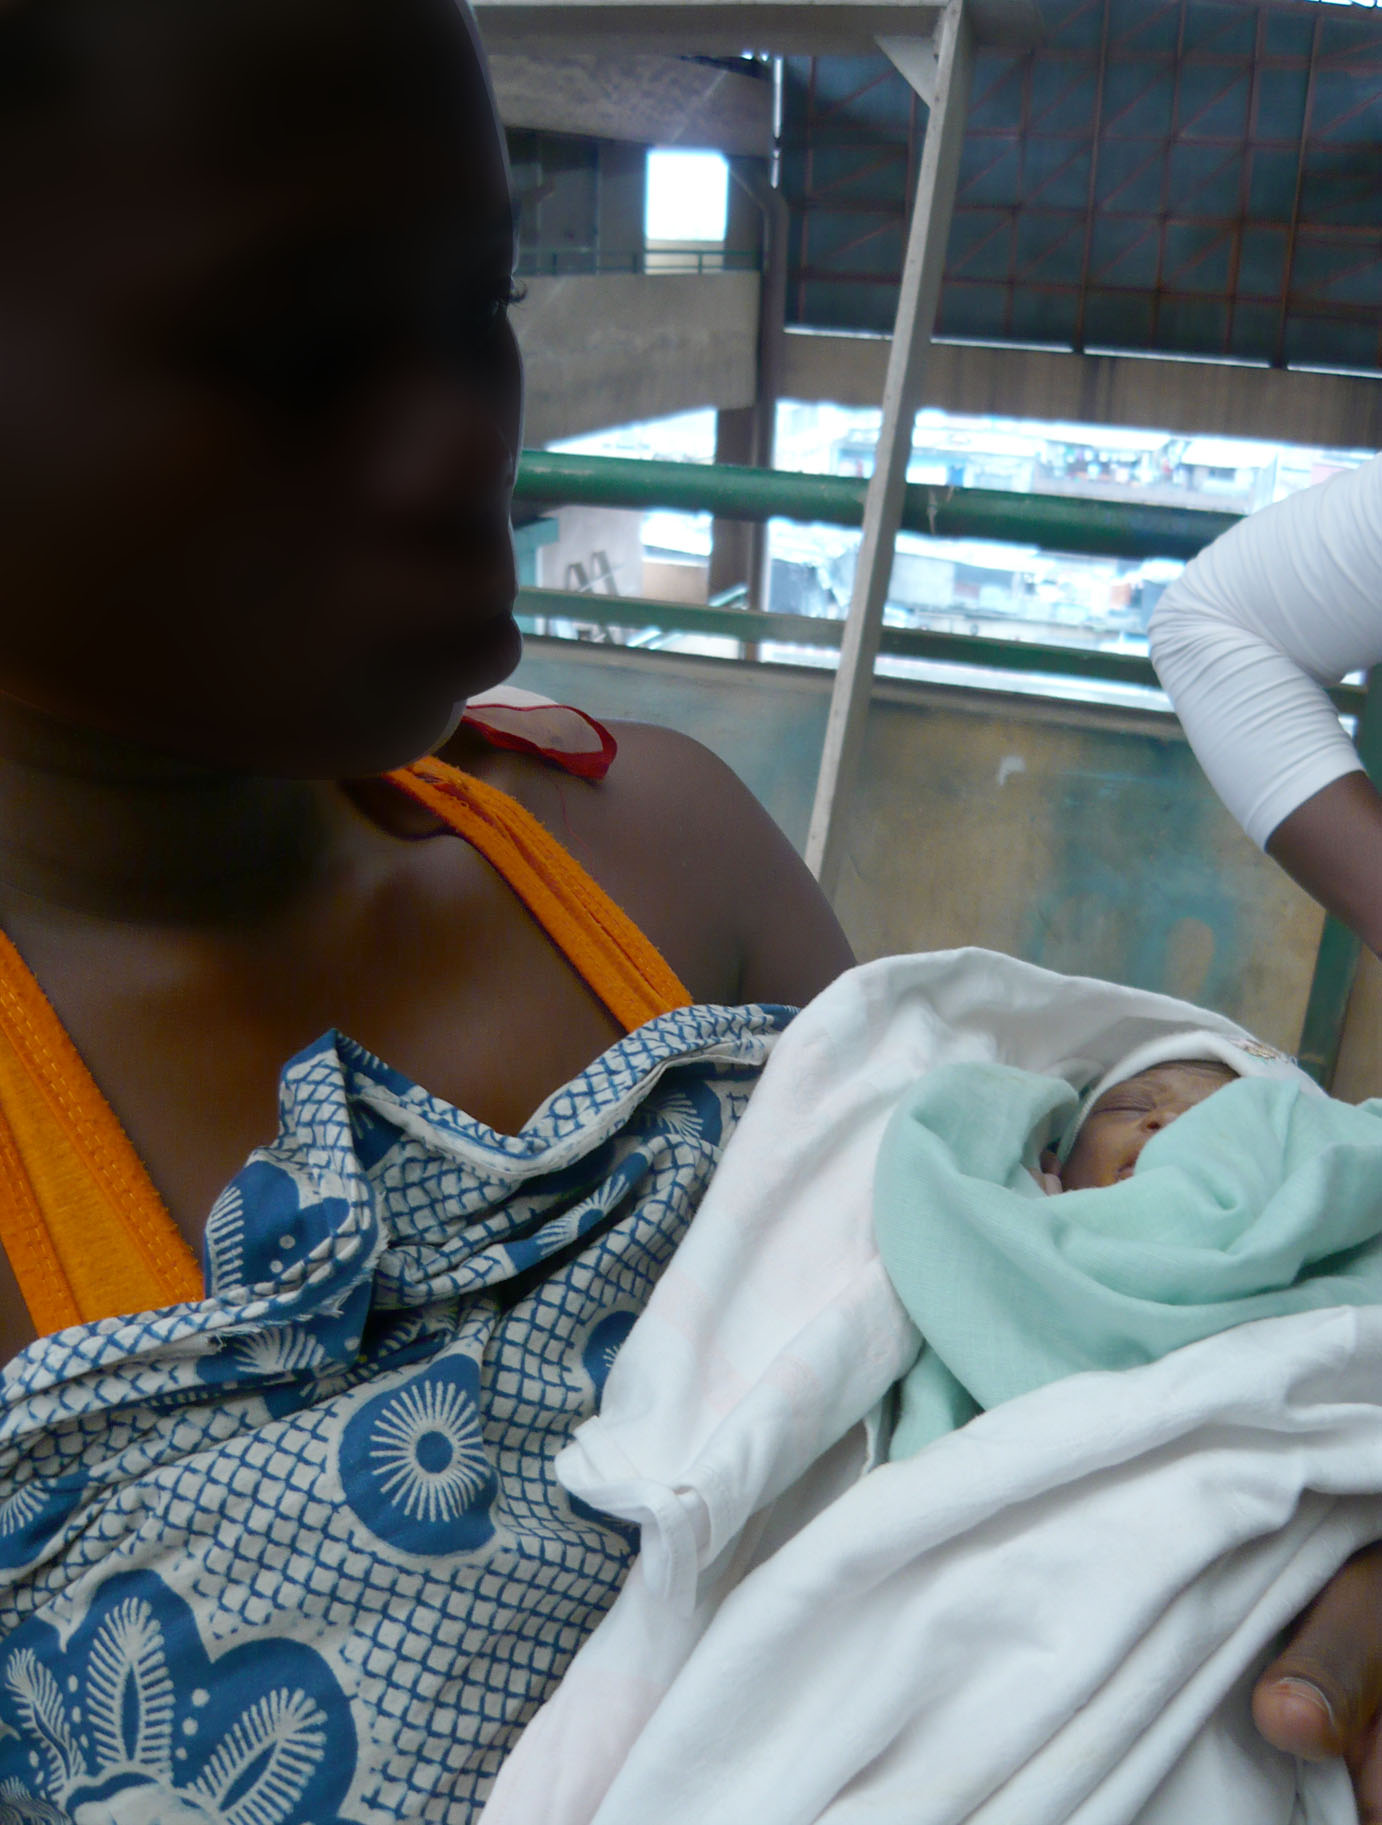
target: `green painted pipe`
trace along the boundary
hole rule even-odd
[[[1322,931],[1299,1041],[1298,1058],[1301,1065],[1323,1088],[1330,1088],[1336,1068],[1344,1024],[1362,947],[1355,933],[1334,916],[1327,914]]]
[[[523,453],[515,490],[516,500],[551,505],[577,504],[640,509],[663,508],[712,513],[721,518],[760,521],[773,518],[851,526],[862,525],[868,482],[864,479],[717,465],[571,455],[530,449]],[[1237,514],[1018,492],[908,484],[901,523],[904,530],[937,537],[984,539],[1060,552],[1132,558],[1158,557],[1189,558],[1238,521]]]
[[[764,642],[839,649],[845,624],[837,619],[622,598],[529,587],[519,591],[515,610],[523,617],[564,619],[600,626],[690,633]],[[884,626],[879,650],[890,655],[1001,670],[1048,674],[1160,688],[1149,661],[1136,656],[977,636]]]
[[[839,648],[845,625],[844,620],[568,591],[525,587],[519,591],[515,611],[523,617],[568,620],[603,627],[688,633],[790,645]],[[885,625],[881,632],[880,651],[896,656],[990,669],[1160,688],[1150,660],[1134,655],[1004,638],[996,634],[968,635]],[[1354,686],[1337,686],[1330,694],[1344,714],[1359,715],[1365,700],[1365,692]]]

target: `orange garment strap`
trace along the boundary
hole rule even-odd
[[[692,1004],[692,997],[655,947],[541,823],[511,797],[437,759],[427,759],[387,776],[468,842],[495,868],[617,1022],[628,1032],[661,1014]]]
[[[201,1299],[204,1283],[198,1261],[176,1227],[135,1150],[31,972],[9,939],[0,934],[0,1241],[40,1336],[71,1325]]]
[[[0,1240],[37,1331],[41,1336],[74,1324],[157,1309],[203,1297],[202,1272],[122,1127],[16,947],[0,933]],[[515,800],[444,764],[430,759],[389,777],[486,857],[613,1015],[628,1031],[692,999],[658,952],[564,849]]]

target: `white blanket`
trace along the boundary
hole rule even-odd
[[[883,1126],[903,1088],[939,1060],[989,1058],[1085,1080],[1141,1042],[1178,1026],[1242,1029],[1167,998],[1059,976],[980,951],[887,960],[852,972],[806,1009],[780,1042],[688,1236],[616,1361],[599,1418],[583,1425],[558,1465],[572,1495],[642,1526],[642,1552],[620,1598],[510,1756],[484,1814],[484,1825],[958,1825],[1351,1825],[1356,1815],[1341,1766],[1304,1767],[1262,1745],[1248,1719],[1248,1692],[1279,1631],[1351,1551],[1382,1532],[1382,1308],[1314,1313],[1237,1328],[1134,1372],[1076,1376],[998,1408],[905,1462],[876,1466],[880,1404],[919,1342],[879,1266],[870,1221],[871,1170]]]

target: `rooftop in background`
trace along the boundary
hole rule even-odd
[[[1382,253],[1377,198],[1382,186],[1382,6],[1359,0],[971,0],[981,31],[938,324],[942,337],[1038,349],[1183,357],[1382,376]],[[510,125],[767,157],[774,113],[770,66],[742,52],[780,53],[781,189],[789,211],[787,322],[806,329],[890,332],[895,312],[907,214],[928,111],[874,40],[928,29],[940,0],[766,0],[539,0],[480,0],[477,9]]]
[[[1025,51],[984,48],[978,58],[938,327],[946,335],[1058,346],[1229,357],[1265,364],[1382,371],[1382,260],[1377,201],[1382,161],[1382,11],[1371,5],[1272,0],[1041,0],[1044,42]],[[887,330],[894,316],[907,199],[927,115],[884,57],[789,57],[784,71],[782,184],[793,213],[789,321],[810,327]]]

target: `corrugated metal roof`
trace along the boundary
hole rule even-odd
[[[1369,370],[1382,369],[1382,11],[1371,5],[1320,4],[1318,0],[1041,0],[1047,39],[1032,52],[979,51],[938,325],[946,335]],[[882,56],[788,59],[785,67],[783,185],[792,210],[790,322],[819,328],[889,329],[894,312],[906,217],[927,111]]]

